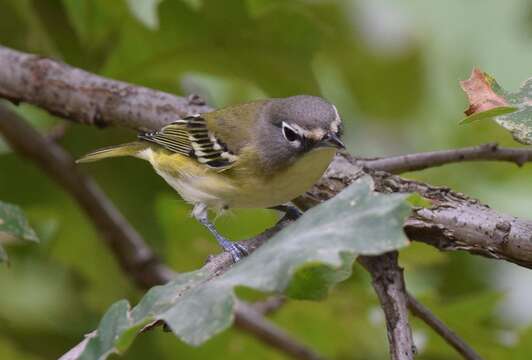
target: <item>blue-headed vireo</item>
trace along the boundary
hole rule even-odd
[[[336,108],[331,104],[318,97],[301,95],[280,99],[260,100],[228,107],[211,112],[186,117],[168,125],[157,131],[139,134],[139,141],[97,150],[81,158],[77,162],[89,162],[115,156],[132,156],[149,161],[157,173],[188,202],[194,205],[192,215],[213,234],[221,246],[232,255],[235,262],[247,254],[244,248],[222,237],[208,218],[207,209],[218,211],[229,208],[271,208],[289,202],[309,189],[325,171],[338,148],[345,148],[341,140],[342,123]]]

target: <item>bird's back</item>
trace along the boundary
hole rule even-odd
[[[335,150],[331,148],[316,148],[300,154],[293,153],[288,157],[281,157],[283,151],[275,145],[287,141],[281,138],[281,127],[272,123],[271,107],[277,99],[269,99],[250,102],[198,115],[186,117],[164,127],[158,131],[140,134],[141,141],[127,146],[90,154],[84,161],[96,160],[104,157],[129,155],[148,160],[159,175],[163,177],[181,196],[185,200],[193,204],[202,203],[212,208],[238,207],[251,208],[271,207],[285,203],[300,195],[314,184],[324,172],[335,154]],[[293,115],[282,113],[281,119],[297,119],[301,111],[298,107]],[[299,97],[307,102],[309,98]],[[285,146],[284,153],[290,148]]]
[[[206,113],[201,115],[206,119],[207,126],[218,139],[227,146],[229,150],[238,156],[243,149],[253,141],[256,136],[256,126],[258,122],[262,121],[261,117],[263,113],[263,108],[268,105],[268,100],[259,100],[242,104],[237,107],[232,106],[220,109],[213,112]]]

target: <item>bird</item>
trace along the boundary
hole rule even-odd
[[[185,116],[155,131],[139,133],[137,141],[103,148],[87,154],[75,162],[82,163],[113,157],[130,156],[148,161],[159,175],[187,202],[193,206],[192,216],[212,234],[223,249],[231,254],[235,263],[248,254],[245,248],[221,235],[209,218],[209,210],[219,212],[233,208],[263,208],[286,209],[286,204],[311,188],[324,173],[338,150],[346,148],[341,139],[343,127],[341,118],[335,106],[320,97],[307,95],[298,95],[284,98],[269,98],[230,106],[209,112]]]

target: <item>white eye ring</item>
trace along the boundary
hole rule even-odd
[[[302,139],[297,131],[297,130],[292,127],[285,122],[283,120],[282,125],[282,132],[285,139],[290,143],[299,146],[301,143],[300,139]]]

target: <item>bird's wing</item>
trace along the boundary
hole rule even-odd
[[[195,159],[199,162],[217,170],[225,170],[231,167],[237,159],[237,156],[230,151],[224,143],[217,138],[213,132],[208,129],[205,119],[199,115],[194,115],[183,118],[163,127],[162,129],[152,132],[139,134],[140,139],[157,144],[170,151]]]

